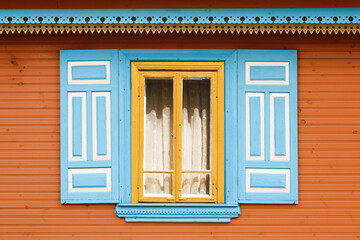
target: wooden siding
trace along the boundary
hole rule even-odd
[[[291,239],[322,239],[331,240],[360,239],[360,51],[359,36],[257,35],[180,34],[152,35],[127,34],[111,35],[25,35],[0,35],[0,239],[12,240],[17,239],[79,239],[83,240],[102,239],[264,239],[286,240]],[[299,205],[241,205],[241,215],[229,224],[149,223],[126,223],[114,214],[114,204],[104,205],[60,205],[59,92],[59,49],[99,49],[103,48],[241,48],[298,49],[299,128]]]

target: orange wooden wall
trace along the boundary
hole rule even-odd
[[[0,240],[27,239],[80,239],[85,240],[102,239],[208,239],[274,239],[279,240],[298,239],[343,240],[360,238],[360,49],[359,36],[261,35],[178,34],[156,35],[122,34],[114,35],[16,35],[0,35]],[[114,215],[114,205],[60,205],[59,98],[59,49],[100,49],[104,48],[247,48],[298,49],[299,129],[299,205],[241,205],[241,216],[228,224],[160,223],[127,223]]]

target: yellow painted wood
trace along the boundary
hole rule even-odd
[[[224,62],[133,62],[132,65],[132,202],[215,202],[220,203],[224,202]],[[173,104],[174,108],[173,119],[173,144],[174,150],[173,163],[174,169],[171,171],[143,171],[144,149],[144,121],[145,81],[147,78],[160,79],[173,79]],[[182,171],[182,109],[182,83],[184,78],[209,78],[211,85],[211,141],[210,145],[211,149],[211,170]],[[144,192],[143,179],[144,173],[173,173],[173,196],[168,197],[144,196]],[[211,173],[211,192],[210,196],[190,197],[182,197],[182,173]]]
[[[139,87],[138,88],[139,80],[139,71],[132,62],[131,71],[131,87],[132,85],[131,92],[131,127],[132,125],[131,132],[131,154],[133,161],[131,162],[132,166],[132,173],[131,178],[132,182],[131,187],[132,185],[132,202],[138,202],[139,196],[138,197],[139,191],[139,185],[138,181],[139,173],[139,165],[138,167],[140,157],[139,154],[139,147],[138,145],[140,141],[140,135],[139,122],[140,116],[139,114],[140,102],[138,98],[140,98]]]
[[[159,72],[154,72],[142,71],[138,73],[139,91],[140,94],[138,98],[139,99],[140,113],[139,120],[140,118],[139,125],[139,143],[138,148],[139,146],[139,151],[138,168],[135,174],[138,175],[138,187],[137,185],[138,193],[138,202],[175,202],[176,198],[175,199],[174,194],[170,197],[146,196],[144,194],[144,172],[143,168],[144,164],[144,136],[145,128],[144,130],[145,114],[145,83],[146,79],[175,79],[176,73],[174,72],[167,72],[163,71]],[[174,193],[175,186],[175,182],[173,179],[172,184],[173,182],[172,190]],[[160,173],[164,171],[156,171]],[[174,179],[174,174],[172,170],[173,176]]]

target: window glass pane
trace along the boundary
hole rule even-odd
[[[182,170],[210,170],[210,79],[183,79],[183,97],[182,120]]]
[[[144,143],[144,170],[150,170],[154,171],[165,170],[173,170],[173,92],[173,81],[170,79],[146,79],[145,86],[146,89],[145,94],[145,118],[144,126],[145,130]]]
[[[168,196],[171,197],[172,195],[172,174],[166,173],[145,173],[144,176],[144,195],[147,196],[155,196],[164,197]]]
[[[210,174],[204,173],[183,173],[182,176],[182,196],[196,195],[196,197],[203,197],[204,195],[209,196],[210,194]]]

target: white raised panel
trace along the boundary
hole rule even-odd
[[[68,84],[110,84],[110,61],[71,61],[73,62],[68,62]],[[73,79],[72,67],[74,67],[75,66],[105,66],[106,71],[106,75],[107,76],[102,79],[85,79],[77,80]]]
[[[289,62],[246,62],[245,65],[245,81],[247,85],[289,85]],[[285,68],[285,80],[251,80],[250,77],[250,67],[252,67],[253,66],[273,67],[277,67],[280,66]]]
[[[290,169],[246,169],[246,192],[253,193],[261,193],[259,192],[268,193],[290,193]],[[263,174],[272,174],[277,175],[281,174],[282,176],[283,174],[287,177],[284,178],[286,179],[284,188],[274,188],[270,187],[266,188],[258,187],[255,188],[250,186],[251,179],[251,175],[252,173]]]
[[[111,192],[111,168],[86,168],[84,169],[68,169],[68,192]],[[93,174],[96,173],[102,173],[106,174],[106,186],[104,187],[92,187],[74,188],[73,185],[73,175],[76,174]]]

